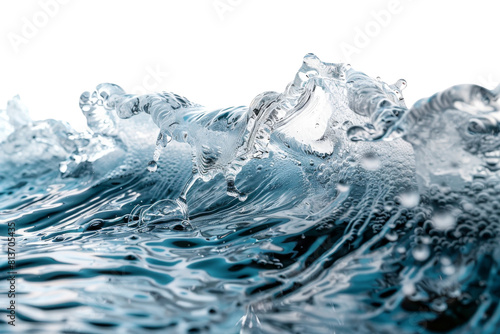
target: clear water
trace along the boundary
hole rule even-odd
[[[391,86],[342,64],[327,64],[309,53],[294,79],[282,93],[266,92],[256,97],[249,107],[237,107],[211,111],[175,94],[128,95],[118,85],[102,84],[81,96],[80,106],[87,119],[89,131],[80,134],[61,121],[31,121],[19,98],[14,98],[0,115],[0,226],[3,254],[0,287],[8,291],[7,235],[9,222],[16,224],[16,327],[9,326],[6,307],[1,306],[0,330],[30,333],[337,333],[498,333],[500,326],[499,234],[500,220],[500,132],[499,91],[471,85],[456,86],[407,108],[403,100],[404,79]]]

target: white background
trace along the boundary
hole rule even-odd
[[[304,55],[311,51],[327,62],[349,62],[353,67],[391,83],[403,77],[409,82],[405,94],[408,104],[455,84],[476,83],[491,88],[500,81],[500,47],[498,38],[500,7],[499,1],[368,0],[364,1],[218,0],[139,1],[113,0],[65,0],[14,1],[0,0],[0,109],[5,108],[7,100],[19,93],[34,119],[54,118],[68,121],[78,128],[85,122],[78,108],[78,97],[83,90],[91,90],[100,82],[112,82],[132,91],[155,90],[173,91],[201,104],[216,107],[248,104],[255,95],[266,90],[282,91],[300,66]],[[349,55],[344,51],[346,44],[356,48],[356,53]],[[150,75],[152,71],[161,72],[154,77]],[[360,37],[360,31],[371,36]]]

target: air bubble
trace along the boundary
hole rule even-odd
[[[411,296],[411,295],[415,294],[416,290],[414,284],[410,283],[405,283],[407,284],[403,284],[402,289],[403,293],[407,296]]]
[[[147,168],[149,172],[156,172],[158,167],[158,165],[156,161],[152,160],[148,163]]]
[[[374,154],[372,153],[368,153],[362,158],[361,162],[361,166],[365,169],[370,171],[374,171],[379,169],[381,166],[381,162],[379,158]]]
[[[434,227],[438,230],[447,230],[451,229],[456,226],[456,219],[452,214],[448,213],[435,213],[431,221]]]
[[[419,204],[420,200],[420,196],[418,193],[414,192],[409,192],[411,193],[404,193],[399,196],[399,200],[402,206],[407,208],[411,208],[415,207]]]
[[[447,309],[447,305],[443,300],[439,299],[435,299],[431,304],[431,307],[434,311],[439,312],[443,312]]]
[[[430,251],[428,246],[426,245],[418,245],[414,247],[412,251],[412,254],[415,260],[422,262],[426,260],[427,260],[430,255]]]
[[[340,182],[336,185],[336,189],[340,192],[346,192],[350,190],[350,186],[349,185],[345,183]]]
[[[390,231],[392,232],[388,233],[385,235],[386,239],[392,242],[396,241],[397,239],[398,241],[398,235],[396,231]]]

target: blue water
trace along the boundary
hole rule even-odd
[[[2,298],[0,326],[1,332],[50,333],[496,333],[500,331],[500,294],[498,237],[500,225],[500,185],[497,165],[500,155],[498,92],[475,86],[456,86],[407,108],[401,93],[405,81],[389,85],[342,65],[324,63],[308,54],[295,78],[282,93],[266,92],[257,97],[249,106],[210,111],[175,94],[127,95],[118,85],[99,85],[95,93],[83,93],[80,103],[90,129],[81,134],[59,120],[31,121],[19,98],[14,98],[0,115],[0,231],[3,251],[0,288],[7,292],[9,267],[7,255],[8,223],[16,225],[16,326],[8,325],[8,298]]]

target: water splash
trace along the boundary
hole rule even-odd
[[[338,81],[344,80],[346,65],[323,63],[314,54],[309,54],[304,57],[303,64],[292,82],[288,85],[283,93],[267,92],[258,95],[248,107],[236,107],[209,111],[181,96],[170,93],[160,93],[141,95],[126,94],[124,90],[114,84],[100,84],[92,94],[84,92],[80,99],[80,107],[87,118],[89,127],[103,134],[115,134],[109,129],[115,129],[110,112],[114,110],[120,118],[126,119],[142,113],[148,114],[160,130],[152,159],[148,165],[148,170],[152,172],[157,170],[161,147],[166,147],[171,140],[188,143],[191,147],[193,157],[192,161],[194,173],[185,186],[177,202],[181,210],[187,212],[186,196],[189,190],[198,179],[208,182],[221,172],[226,180],[227,195],[238,198],[242,202],[248,197],[236,188],[235,179],[245,165],[252,159],[260,159],[268,157],[268,147],[271,134],[294,119],[310,102],[317,81],[325,79]],[[104,110],[97,112],[99,106]]]
[[[406,84],[402,79],[393,86],[388,86],[357,72],[348,72],[350,101],[349,105],[353,111],[371,118],[372,123],[367,126],[356,126],[349,129],[348,134],[351,140],[377,140],[401,137],[411,144],[415,153],[417,170],[422,186],[427,186],[438,183],[443,183],[455,189],[462,189],[465,181],[471,181],[474,175],[491,175],[500,169],[500,106],[499,102],[500,86],[492,91],[478,85],[458,85],[450,88],[427,99],[420,100],[409,110],[405,107],[400,93]]]
[[[74,332],[130,331],[195,332],[218,333],[227,332],[402,333],[496,333],[500,325],[498,284],[500,215],[500,192],[497,162],[499,117],[498,92],[471,85],[455,86],[407,108],[401,93],[406,84],[402,79],[392,86],[344,65],[324,63],[310,53],[283,92],[262,92],[248,106],[209,110],[173,93],[131,95],[115,84],[100,84],[94,92],[81,94],[80,106],[87,120],[88,130],[80,133],[61,121],[32,121],[17,97],[0,114],[0,221],[16,223],[19,246],[18,277],[18,327],[21,331]],[[7,224],[0,224],[1,236],[6,236]],[[7,265],[4,260],[2,274],[5,279]]]

